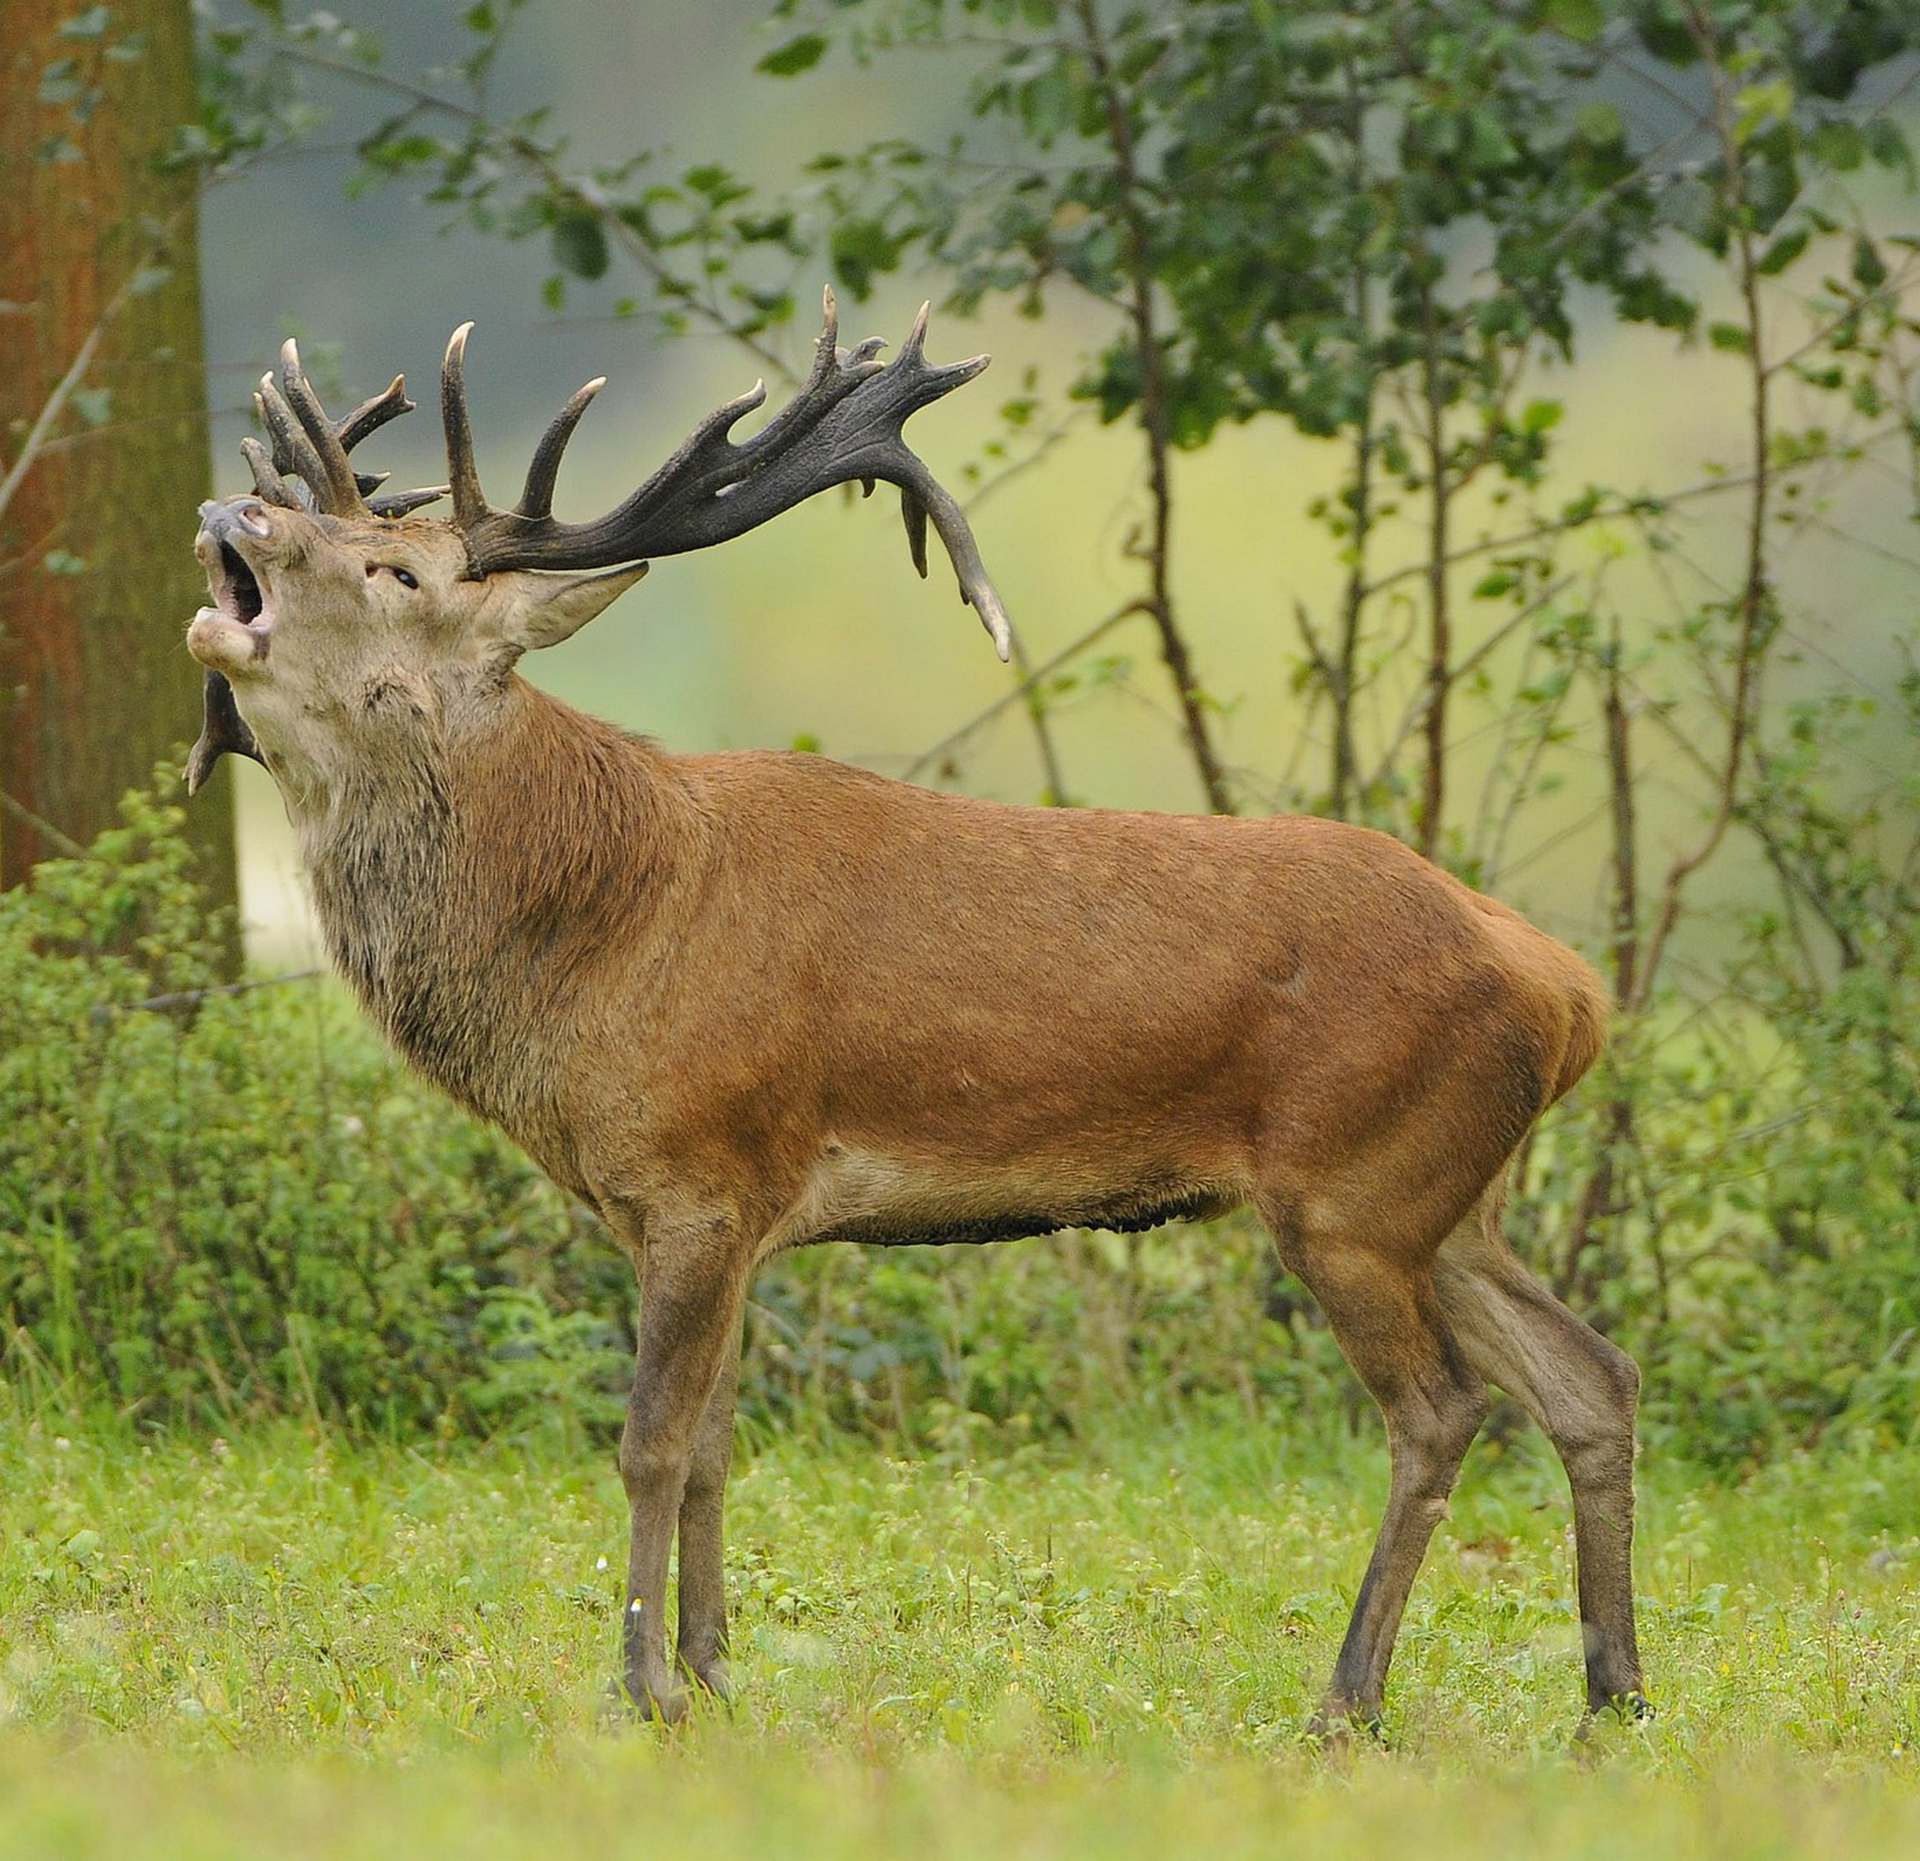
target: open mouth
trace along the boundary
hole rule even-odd
[[[256,651],[264,652],[271,625],[264,589],[254,569],[230,542],[223,540],[219,544],[219,581],[214,591],[216,604],[222,616],[248,629],[257,639]]]

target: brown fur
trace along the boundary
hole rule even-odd
[[[1581,958],[1384,835],[1314,818],[1244,820],[1011,807],[924,791],[803,754],[672,756],[543,696],[509,669],[540,625],[536,584],[469,597],[454,572],[408,605],[361,558],[410,544],[420,578],[436,571],[430,534],[313,529],[277,512],[259,564],[279,613],[268,652],[212,610],[198,625],[289,800],[333,956],[373,1016],[424,1074],[519,1139],[558,1181],[596,1207],[634,1257],[642,1286],[641,1349],[620,1460],[633,1511],[625,1683],[637,1705],[672,1716],[682,1701],[663,1659],[668,1550],[679,1526],[682,1664],[706,1684],[724,1684],[720,1525],[741,1314],[753,1269],[776,1250],[828,1240],[993,1240],[1080,1224],[1132,1228],[1254,1204],[1384,1411],[1394,1456],[1393,1494],[1327,1702],[1334,1714],[1375,1715],[1406,1592],[1494,1380],[1532,1409],[1564,1455],[1575,1490],[1591,1705],[1639,1696],[1630,1582],[1633,1367],[1528,1277],[1498,1235],[1505,1165],[1538,1116],[1587,1070],[1604,1040],[1607,996]],[[328,622],[288,616],[309,575]],[[447,619],[482,598],[495,602],[463,633]]]

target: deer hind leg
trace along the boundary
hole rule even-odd
[[[1612,1706],[1638,1714],[1647,1711],[1636,1639],[1631,1569],[1634,1499],[1635,1410],[1640,1377],[1633,1359],[1576,1316],[1533,1277],[1508,1246],[1499,1228],[1500,1189],[1498,1185],[1444,1243],[1435,1265],[1435,1284],[1448,1323],[1474,1371],[1518,1400],[1550,1438],[1568,1474],[1574,1510],[1578,1584],[1590,1713]]]
[[[1410,1591],[1467,1450],[1489,1407],[1483,1381],[1468,1367],[1447,1331],[1424,1251],[1406,1256],[1323,1238],[1306,1247],[1285,1245],[1285,1256],[1318,1300],[1344,1353],[1383,1413],[1390,1447],[1391,1475],[1387,1506],[1315,1729],[1325,1731],[1343,1720],[1372,1725],[1379,1717],[1394,1641]]]
[[[680,1667],[699,1684],[723,1699],[729,1696],[728,1645],[724,1575],[723,1506],[731,1462],[742,1328],[736,1323],[697,1431],[678,1513],[678,1607],[677,1656]]]
[[[742,1321],[750,1251],[729,1216],[708,1214],[670,1221],[616,1222],[639,1260],[641,1305],[636,1371],[619,1448],[619,1464],[631,1511],[631,1536],[623,1631],[624,1687],[632,1707],[643,1715],[673,1722],[684,1715],[687,1695],[669,1673],[664,1646],[664,1612],[669,1557],[699,1444],[722,1370],[737,1348]],[[711,1571],[703,1514],[695,1533],[698,1568]],[[712,1546],[718,1547],[718,1495],[711,1505]],[[711,1601],[719,1606],[717,1583]]]

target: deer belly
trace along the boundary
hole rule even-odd
[[[1232,1184],[1195,1180],[1158,1169],[1095,1180],[1074,1169],[971,1170],[936,1161],[887,1156],[834,1143],[816,1163],[802,1191],[769,1234],[766,1252],[826,1241],[890,1244],[987,1243],[1083,1227],[1135,1232],[1176,1220],[1207,1218],[1224,1213],[1245,1198]]]

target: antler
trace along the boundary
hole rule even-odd
[[[403,376],[396,376],[384,391],[360,404],[338,422],[330,421],[301,363],[296,342],[289,338],[281,351],[281,384],[270,373],[262,377],[254,404],[271,442],[271,452],[249,436],[240,442],[260,498],[286,508],[316,510],[328,515],[397,517],[447,494],[445,486],[372,496],[385,481],[386,475],[358,473],[349,462],[348,453],[362,439],[397,416],[413,411],[416,404],[405,396]]]
[[[472,324],[461,325],[449,343],[443,368],[442,404],[455,525],[463,534],[474,578],[507,568],[586,570],[685,552],[730,540],[837,483],[885,479],[899,487],[914,566],[926,576],[925,530],[929,516],[953,563],[963,601],[976,609],[1002,660],[1010,656],[1010,627],[960,506],[905,443],[901,430],[907,417],[980,374],[988,356],[935,367],[923,358],[929,307],[923,306],[904,345],[890,365],[875,359],[883,341],[871,338],[850,351],[837,346],[837,306],[830,288],[823,295],[824,322],[809,375],[794,398],[755,435],[737,444],[728,437],[732,428],[767,398],[763,382],[708,416],[665,463],[620,505],[592,523],[566,524],[551,517],[552,494],[564,448],[605,378],[589,381],[567,403],[537,446],[518,505],[508,512],[488,506],[479,481],[464,384],[464,352]]]

